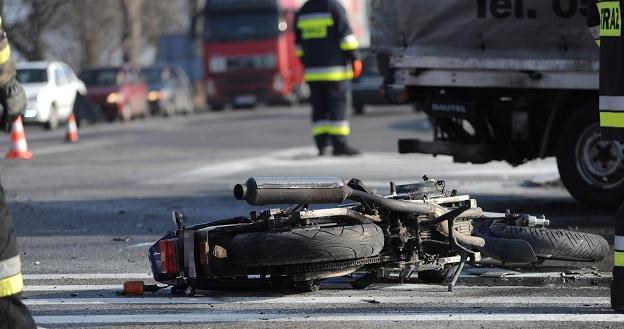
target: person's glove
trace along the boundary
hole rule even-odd
[[[363,64],[361,60],[359,59],[357,59],[352,62],[353,74],[354,78],[359,78],[362,74],[363,68]]]
[[[25,110],[27,101],[25,92],[21,84],[14,78],[5,85],[0,88],[0,105],[2,105],[2,115],[0,119],[0,129],[6,131],[10,131],[11,125]]]

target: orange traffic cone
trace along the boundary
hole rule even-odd
[[[28,160],[32,158],[32,153],[28,149],[26,138],[22,121],[21,116],[12,123],[11,134],[10,133],[11,145],[9,150],[6,154],[6,159],[19,159]]]
[[[67,123],[67,131],[65,139],[66,142],[72,143],[76,143],[78,140],[78,129],[75,117],[76,116],[72,113],[69,117]]]

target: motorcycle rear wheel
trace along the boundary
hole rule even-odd
[[[231,242],[230,249],[230,257],[238,266],[255,267],[293,265],[364,258],[378,255],[384,245],[384,236],[380,227],[374,224],[359,224],[343,226],[296,228],[284,231],[271,231],[255,232],[236,235]]]
[[[519,239],[527,241],[532,247],[535,254],[538,258],[569,261],[601,261],[609,253],[609,246],[607,241],[601,236],[594,234],[564,230],[530,227],[521,227],[498,224],[491,227],[491,233],[500,238]]]

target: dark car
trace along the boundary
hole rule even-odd
[[[179,113],[185,114],[194,112],[193,93],[193,89],[190,80],[184,71],[175,65],[169,64],[156,64],[142,69],[141,74],[148,87],[148,98],[152,114],[161,114],[167,116]]]
[[[368,49],[364,49],[360,51],[363,63],[363,71],[361,76],[353,80],[352,85],[352,104],[355,114],[363,114],[365,105],[383,105],[388,103],[383,93],[382,85],[383,81],[383,77],[378,68],[376,54]]]
[[[90,100],[100,106],[106,118],[110,121],[118,119],[126,121],[138,116],[148,116],[150,113],[147,101],[147,85],[143,82],[137,69],[130,66],[95,68],[83,70],[80,74],[80,78],[84,81],[88,89],[87,96]]]

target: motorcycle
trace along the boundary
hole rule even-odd
[[[251,212],[249,216],[235,217],[187,227],[182,213],[174,212],[173,218],[177,228],[158,240],[148,251],[155,281],[171,286],[172,294],[194,295],[197,289],[223,289],[248,285],[275,288],[292,288],[304,291],[318,291],[320,280],[361,272],[366,274],[351,284],[358,289],[383,278],[395,278],[403,282],[416,275],[421,281],[435,283],[447,282],[449,291],[452,291],[465,264],[478,265],[495,261],[504,266],[537,265],[547,260],[593,262],[602,260],[609,251],[608,242],[601,236],[587,233],[547,228],[550,222],[547,218],[523,214],[486,212],[479,208],[475,199],[446,188],[444,181],[425,178],[421,182],[401,185],[390,182],[390,194],[384,196],[373,193],[358,178],[347,181],[334,177],[254,177],[234,187],[234,197],[254,205],[290,205],[286,207]],[[313,204],[326,206],[313,210]]]

